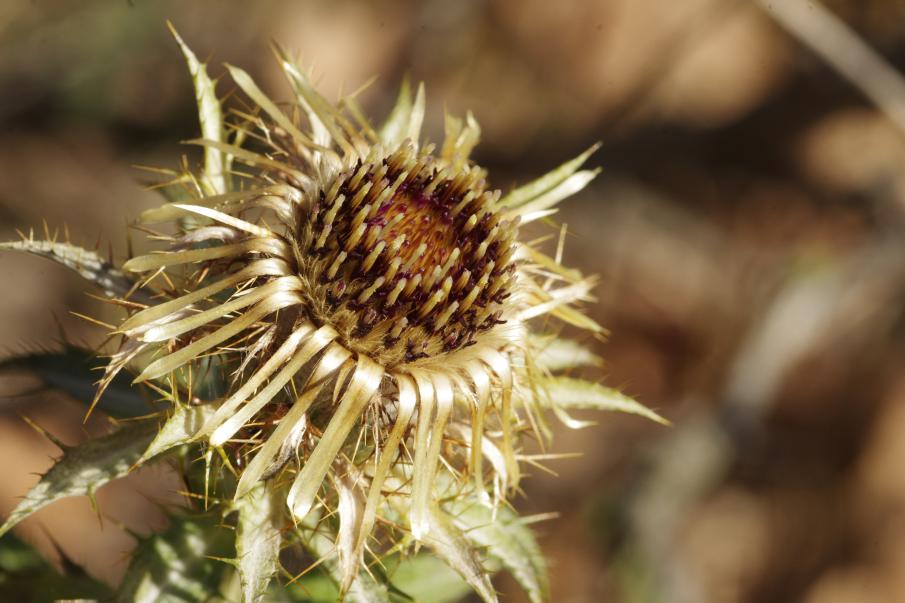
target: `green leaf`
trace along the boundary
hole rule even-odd
[[[565,183],[568,179],[574,175],[590,156],[599,148],[599,144],[595,144],[579,156],[563,164],[547,174],[512,191],[503,197],[499,202],[500,206],[505,207],[517,208],[535,200],[543,195],[551,192]]]
[[[212,513],[207,515],[195,514],[172,517],[168,528],[163,532],[140,539],[138,545],[132,555],[131,562],[116,594],[115,600],[124,603],[156,603],[199,602],[213,600],[218,593],[223,576],[230,566],[221,560],[232,556],[232,533],[227,529],[219,526],[220,515]]]
[[[237,564],[245,603],[256,603],[264,599],[271,579],[277,571],[281,539],[280,530],[283,516],[281,512],[282,506],[279,501],[274,499],[274,494],[265,482],[260,483],[246,495],[235,502],[238,513],[236,532],[236,542]]]
[[[102,364],[94,353],[68,344],[63,350],[55,352],[43,352],[8,358],[0,363],[0,371],[9,370],[22,370],[33,374],[40,379],[45,387],[62,391],[77,401],[89,404],[95,395],[97,378],[103,374],[97,370]],[[113,380],[100,399],[97,408],[115,418],[131,418],[146,415],[154,411],[147,400],[140,394],[140,390],[131,386],[131,378],[127,375],[120,373]]]
[[[95,491],[108,482],[126,475],[147,447],[153,436],[156,427],[153,423],[143,422],[128,425],[106,436],[88,441],[76,447],[66,449],[60,459],[25,496],[0,528],[0,535],[4,534],[21,521],[39,509],[57,500],[71,496],[84,495],[92,496]]]
[[[338,586],[342,580],[342,573],[338,561],[334,544],[338,537],[336,522],[326,521],[318,523],[314,513],[309,513],[306,517],[304,524],[298,527],[295,532],[299,541],[314,559],[324,559],[322,564],[336,589],[333,600],[339,595]],[[352,585],[344,600],[350,603],[390,603],[389,592],[386,584],[377,581],[369,574],[362,570]]]
[[[564,377],[553,377],[540,380],[539,384],[546,392],[547,396],[541,396],[539,401],[542,406],[563,409],[590,409],[608,411],[614,411],[638,415],[664,425],[670,425],[669,421],[665,419],[655,412],[617,390],[594,383],[579,379]]]
[[[208,75],[205,64],[200,62],[195,55],[178,34],[172,24],[168,22],[168,26],[184,54],[194,85],[199,114],[202,138],[218,142],[224,142],[224,134],[222,109],[216,94],[215,84]],[[227,177],[226,159],[221,149],[208,145],[204,149],[204,165],[201,177],[202,185],[208,195],[222,194],[227,191]]]
[[[61,573],[33,549],[18,539],[13,534],[9,533],[0,538],[0,592],[4,601],[47,601],[81,599],[90,599],[105,600],[111,595],[108,587],[88,575],[78,566],[63,555],[64,572]]]
[[[481,598],[486,603],[497,603],[498,600],[490,579],[490,573],[481,563],[476,551],[466,535],[445,512],[433,505],[430,515],[430,530],[424,537],[424,543],[444,562],[459,573],[462,577]]]
[[[541,603],[549,598],[549,583],[545,560],[530,528],[511,510],[504,508],[498,509],[495,518],[490,509],[481,505],[472,504],[462,512],[455,515],[454,521],[472,543],[486,549],[488,555],[498,560],[513,576],[529,597],[532,603]]]
[[[19,241],[0,243],[0,250],[22,251],[52,260],[65,266],[75,271],[81,276],[98,287],[109,297],[122,297],[132,290],[135,283],[120,270],[116,268],[108,261],[103,259],[96,253],[68,243],[62,243],[49,240],[40,240],[27,239]],[[142,297],[141,292],[136,292],[130,298],[134,300]]]
[[[216,409],[211,404],[193,405],[187,405],[181,404],[174,407],[173,412],[158,430],[154,438],[140,456],[137,462],[140,464],[154,457],[191,441],[205,423],[214,413]]]
[[[472,592],[471,588],[462,578],[459,574],[436,557],[429,554],[419,554],[400,561],[398,565],[392,569],[392,584],[408,595],[415,601],[437,603],[454,603],[463,599]]]
[[[320,566],[308,572],[298,579],[284,587],[271,588],[270,599],[276,599],[274,591],[278,590],[280,595],[285,595],[291,601],[295,603],[336,603],[339,599],[339,588],[333,579]]]
[[[601,366],[602,362],[600,358],[589,349],[574,341],[555,337],[547,338],[537,336],[533,338],[533,347],[537,352],[532,359],[539,367],[551,372],[555,372],[585,366]]]

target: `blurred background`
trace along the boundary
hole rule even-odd
[[[124,0],[44,1],[6,0],[0,4],[0,240],[15,238],[17,229],[67,226],[73,241],[124,257],[129,246],[124,226],[143,209],[159,203],[136,164],[172,167],[199,157],[178,141],[196,136],[194,97],[182,57],[164,25],[168,18],[216,76],[229,61],[250,71],[275,98],[290,96],[268,45],[276,39],[317,70],[321,90],[330,98],[379,76],[361,99],[373,117],[385,115],[405,74],[428,85],[428,138],[440,140],[444,107],[456,115],[472,109],[484,130],[475,158],[490,170],[493,185],[505,189],[543,173],[600,140],[604,146],[590,161],[605,169],[586,191],[564,204],[556,220],[569,226],[565,262],[601,276],[597,302],[586,309],[612,332],[607,342],[585,341],[607,360],[600,378],[658,410],[675,424],[667,429],[630,416],[594,415],[599,425],[579,431],[558,427],[555,450],[583,455],[550,463],[559,477],[538,473],[526,481],[521,511],[560,515],[536,526],[551,566],[553,601],[560,603],[905,602],[905,117],[905,88],[894,69],[905,66],[905,4],[896,0],[742,0],[544,0],[199,2]],[[40,512],[17,532],[52,559],[70,558],[109,583],[121,576],[132,540],[122,526],[144,533],[163,524],[158,505],[179,500],[175,476],[160,468],[140,472],[98,493],[102,523],[85,499],[68,500]],[[78,277],[41,259],[3,253],[0,257],[0,355],[58,346],[61,329],[71,341],[98,345],[104,332],[71,313],[110,317],[113,310],[87,295]],[[40,392],[23,376],[5,375],[0,382],[0,515],[5,515],[50,464],[56,449],[19,418],[25,414],[70,444],[105,428],[103,416],[82,424],[84,406],[57,394]],[[502,575],[496,582],[506,601],[523,601],[514,581]],[[233,91],[224,77],[219,94]]]

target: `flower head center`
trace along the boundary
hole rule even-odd
[[[398,191],[378,212],[381,221],[390,226],[382,230],[380,238],[386,245],[391,245],[397,240],[403,241],[397,252],[397,256],[403,264],[411,267],[410,272],[423,274],[435,266],[443,264],[456,247],[456,238],[453,231],[454,221],[449,210],[436,196],[424,196],[420,190],[413,193]]]
[[[318,259],[311,274],[325,289],[325,305],[337,311],[354,312],[356,337],[377,333],[386,347],[403,346],[408,361],[472,344],[476,334],[501,322],[501,305],[509,295],[514,277],[513,253],[517,221],[503,218],[496,210],[498,192],[486,191],[483,170],[476,167],[437,165],[433,156],[404,145],[388,157],[358,162],[321,191],[313,210],[300,216],[303,248]]]

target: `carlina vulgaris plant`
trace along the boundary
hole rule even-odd
[[[300,545],[327,568],[341,599],[384,602],[401,595],[387,567],[390,557],[410,557],[422,546],[453,569],[486,601],[497,600],[490,578],[495,568],[507,568],[535,603],[548,599],[545,565],[525,520],[508,503],[526,466],[542,459],[523,452],[524,439],[549,440],[548,410],[574,426],[568,408],[619,410],[663,419],[617,391],[559,373],[598,361],[585,347],[557,335],[556,321],[599,336],[603,330],[576,306],[591,299],[592,279],[562,265],[562,232],[553,258],[518,237],[520,225],[553,215],[559,202],[584,188],[598,172],[582,168],[594,147],[533,182],[505,193],[490,187],[487,172],[468,158],[481,133],[475,118],[446,116],[443,144],[426,144],[421,137],[426,92],[404,85],[387,120],[378,128],[366,119],[352,94],[332,104],[315,90],[307,74],[280,47],[275,50],[294,97],[279,106],[240,67],[226,66],[245,103],[225,116],[206,68],[176,34],[194,80],[202,132],[203,161],[198,170],[171,171],[159,186],[170,201],[141,215],[139,222],[165,248],[127,260],[120,268],[66,242],[28,238],[3,246],[45,255],[78,270],[129,313],[112,333],[120,342],[107,364],[91,408],[122,373],[132,373],[136,391],[153,392],[156,412],[141,420],[124,421],[108,436],[68,450],[0,527],[0,534],[37,509],[63,496],[87,493],[145,463],[167,457],[200,458],[194,512],[222,514],[222,523],[235,527],[234,555],[223,567],[235,568],[243,602],[276,598],[272,578],[280,572],[280,548]],[[172,593],[165,578],[133,563],[117,596],[122,600],[153,600],[153,593]],[[192,521],[190,510],[176,522]]]

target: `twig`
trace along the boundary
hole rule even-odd
[[[816,0],[755,0],[777,23],[826,62],[869,99],[905,134],[905,78],[846,24]]]

